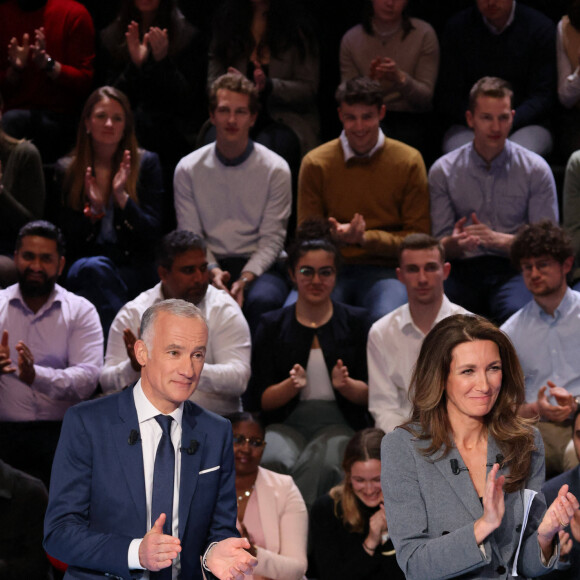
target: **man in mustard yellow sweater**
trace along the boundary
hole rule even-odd
[[[360,76],[341,84],[336,94],[339,117],[343,125],[341,136],[313,150],[303,159],[300,171],[298,189],[298,224],[309,218],[321,217],[328,220],[334,237],[340,244],[345,265],[341,270],[333,296],[338,301],[367,308],[373,322],[407,301],[405,287],[396,279],[397,253],[399,244],[406,235],[417,232],[429,233],[430,229],[428,185],[425,165],[421,155],[416,149],[385,136],[379,127],[385,113],[380,83]]]

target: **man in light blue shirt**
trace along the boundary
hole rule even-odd
[[[516,349],[525,375],[526,401],[519,409],[520,414],[526,417],[540,417],[539,427],[545,443],[547,476],[554,475],[572,467],[577,463],[572,448],[565,452],[571,438],[571,417],[578,408],[580,396],[580,294],[567,286],[567,276],[573,265],[573,250],[569,237],[563,229],[546,220],[539,223],[526,226],[518,233],[511,247],[512,261],[521,268],[525,284],[535,298],[510,318],[501,328],[511,339]]]
[[[508,256],[514,236],[520,226],[546,218],[558,223],[557,195],[553,176],[547,163],[538,155],[507,140],[513,123],[512,92],[505,81],[492,77],[483,77],[471,89],[469,109],[466,113],[467,124],[474,130],[474,141],[438,159],[429,171],[429,183],[431,203],[432,235],[440,238],[446,253],[452,264],[451,274],[445,283],[445,292],[449,299],[470,311],[502,322],[532,299],[517,271],[512,268]]]

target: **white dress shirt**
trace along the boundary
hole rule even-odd
[[[158,445],[162,435],[162,429],[154,417],[162,413],[146,398],[139,381],[133,392],[139,425],[142,446],[147,512],[147,530],[151,529],[151,507],[155,458]],[[180,449],[182,436],[183,403],[175,411],[170,414],[173,419],[171,426],[171,438],[175,453],[175,466],[172,523],[172,535],[178,538],[179,490],[181,459]],[[129,569],[143,569],[139,561],[139,548],[142,538],[132,540],[129,548],[128,559]],[[179,568],[179,554],[172,567],[172,579],[177,579]],[[149,572],[145,571],[141,578],[144,580],[149,578]]]
[[[209,332],[205,362],[198,386],[190,399],[205,409],[224,415],[241,410],[240,396],[245,391],[250,374],[251,342],[249,328],[241,310],[235,301],[225,292],[210,285],[203,300],[197,305],[208,322]],[[104,365],[100,380],[104,393],[109,393],[118,391],[138,380],[140,374],[132,368],[123,339],[123,330],[128,327],[138,338],[141,318],[147,308],[165,299],[160,282],[152,288],[142,293],[123,307],[116,316],[110,328]]]
[[[408,304],[404,304],[374,323],[369,333],[367,347],[369,390],[369,409],[375,421],[375,426],[388,432],[409,419],[412,409],[408,394],[412,374],[425,334],[417,327],[413,321]],[[450,302],[444,295],[442,303],[433,325],[453,314],[470,314],[463,308]]]

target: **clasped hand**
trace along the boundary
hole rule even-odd
[[[329,217],[328,220],[332,236],[338,241],[345,244],[356,245],[363,245],[365,237],[366,223],[362,215],[356,212],[349,223],[340,223],[333,217]]]
[[[538,411],[541,417],[550,421],[558,422],[565,421],[575,410],[575,406],[574,396],[562,387],[556,386],[552,381],[548,381],[546,385],[542,386],[538,393],[537,399],[538,405]],[[549,402],[549,396],[553,396],[557,404],[554,405]],[[547,392],[549,388],[549,395]]]

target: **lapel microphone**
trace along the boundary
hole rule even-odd
[[[131,446],[135,445],[136,441],[140,441],[140,436],[139,431],[135,430],[131,430],[128,439],[128,444]]]
[[[194,455],[198,449],[199,447],[199,443],[197,440],[193,439],[190,442],[189,447],[180,447],[180,450],[182,453],[185,452],[189,455]]]
[[[469,471],[468,467],[460,467],[457,459],[450,459],[450,464],[453,475],[457,475],[463,471]],[[487,463],[485,467],[492,467],[497,462],[501,467],[505,457],[501,454],[496,454],[496,461],[493,463]]]

